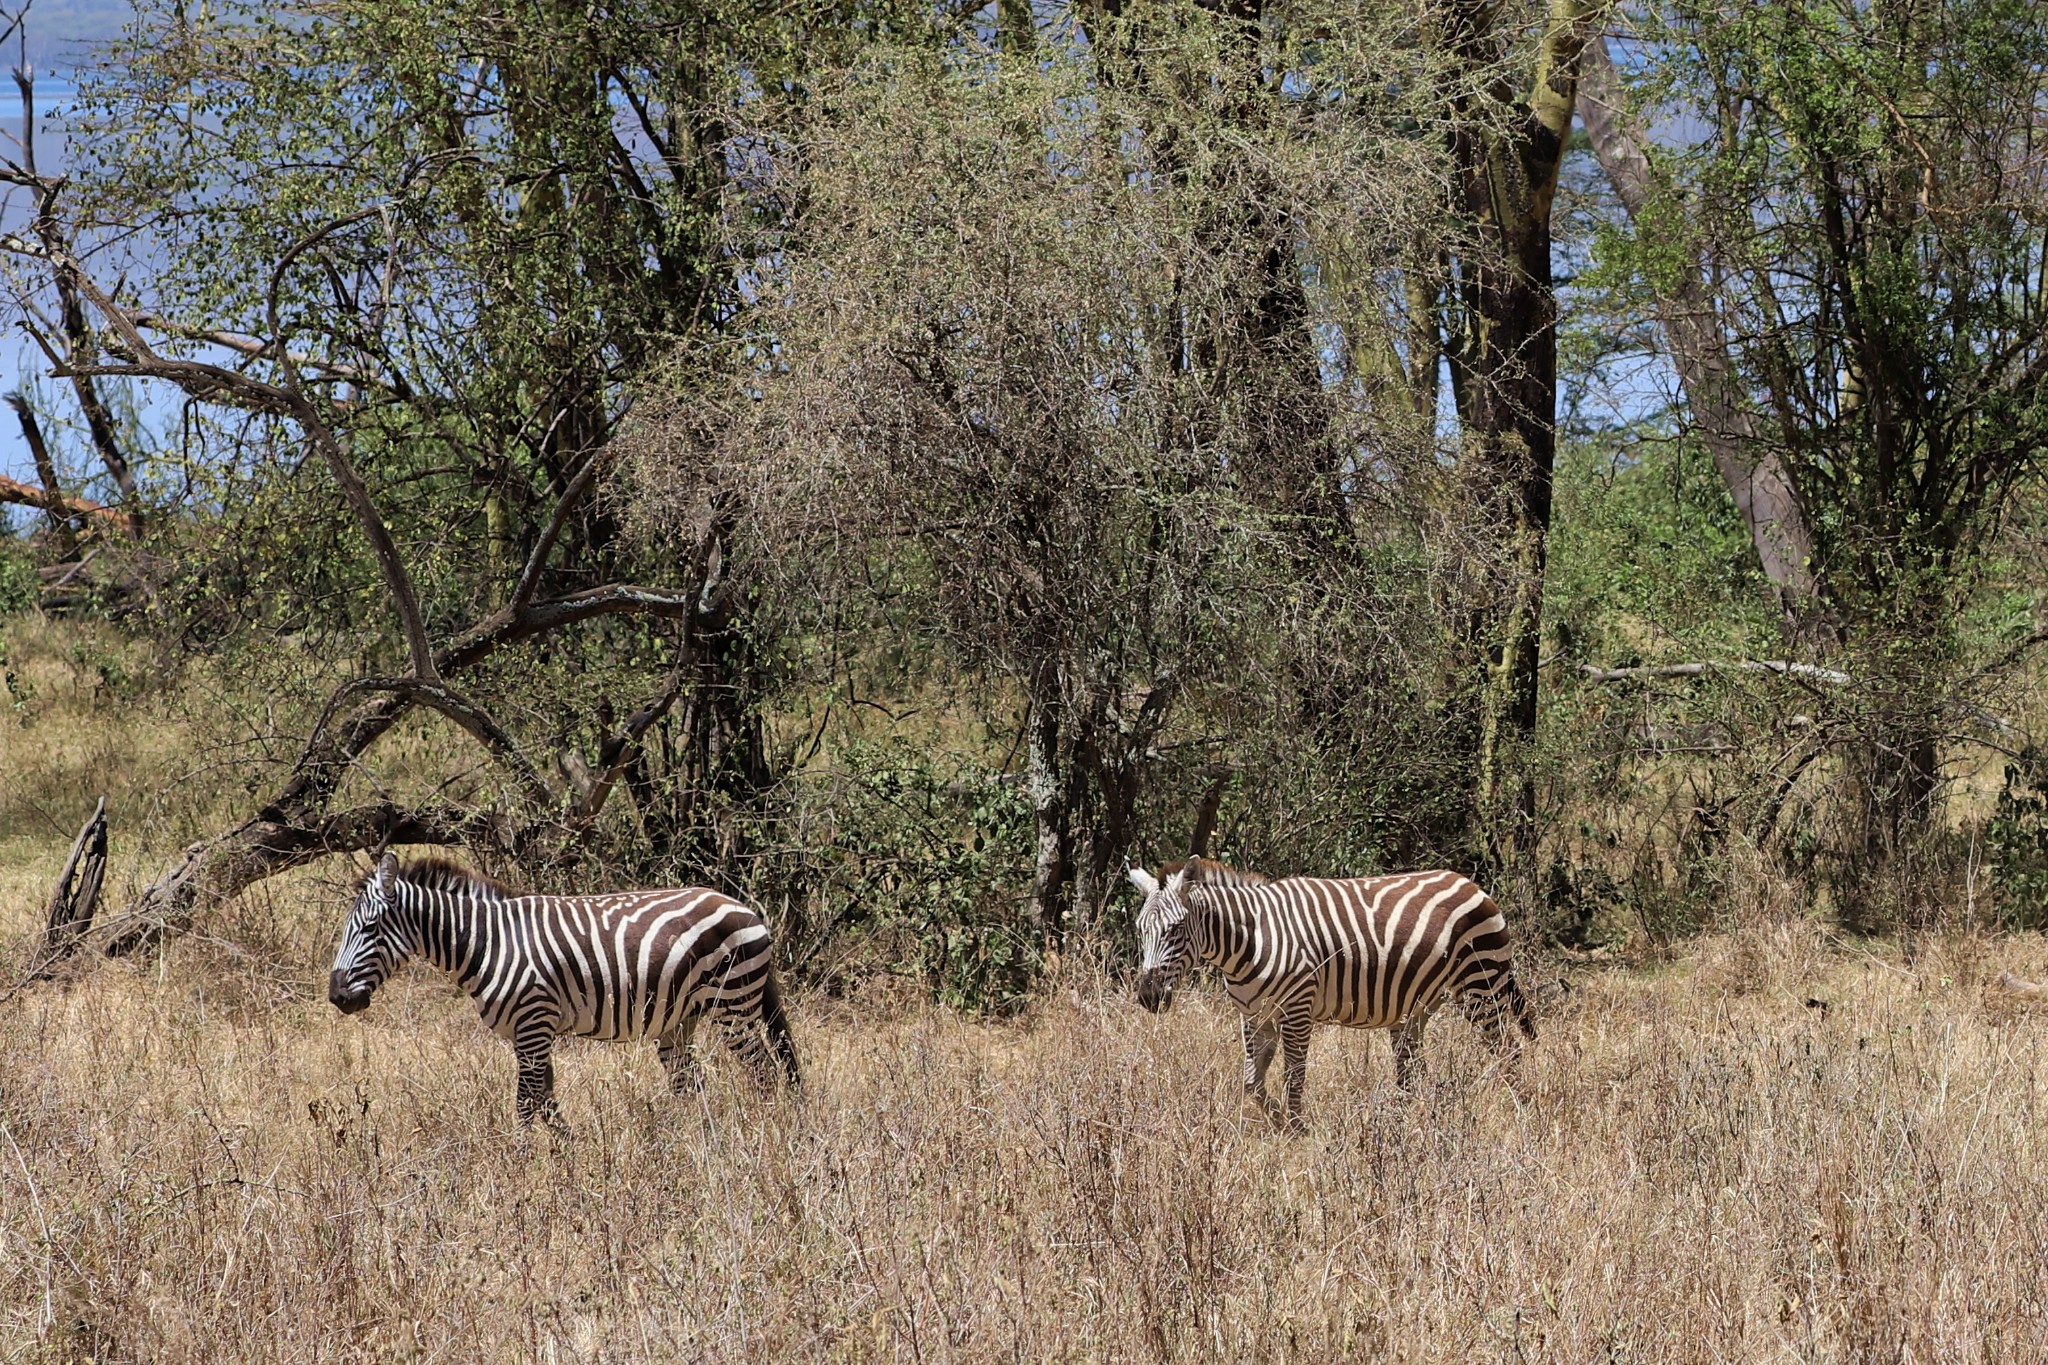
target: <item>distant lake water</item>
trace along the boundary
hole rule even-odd
[[[39,133],[43,132],[42,121],[55,117],[62,117],[76,96],[76,86],[72,73],[47,73],[37,72],[34,83],[34,101]],[[0,71],[0,122],[19,125],[24,115],[20,90],[9,74]]]

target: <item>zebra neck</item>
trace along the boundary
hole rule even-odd
[[[1198,958],[1211,967],[1224,967],[1242,957],[1243,945],[1252,939],[1254,911],[1247,888],[1210,887],[1189,903],[1194,945]]]
[[[400,889],[400,904],[408,910],[415,954],[428,963],[461,979],[467,978],[479,956],[489,956],[495,924],[501,913],[499,901],[470,894],[406,886]]]

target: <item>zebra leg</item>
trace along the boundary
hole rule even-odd
[[[1252,1015],[1241,1015],[1241,1029],[1245,1058],[1245,1092],[1248,1097],[1257,1101],[1261,1109],[1270,1112],[1265,1086],[1265,1078],[1280,1041],[1279,1033],[1272,1020],[1267,1017],[1254,1024]]]
[[[1428,1018],[1426,1013],[1394,1027],[1390,1031],[1395,1071],[1395,1082],[1398,1089],[1407,1091],[1423,1069],[1422,1046]]]
[[[758,1010],[743,1013],[735,1012],[724,1015],[720,1022],[727,1041],[732,1050],[747,1066],[764,1086],[773,1087],[776,1074],[775,1061],[759,1023]]]
[[[679,1096],[701,1092],[704,1083],[702,1069],[693,1047],[693,1037],[697,1023],[697,1017],[693,1015],[679,1022],[658,1038],[658,1055],[669,1077],[673,1089]]]
[[[1479,989],[1467,993],[1462,1002],[1468,1020],[1481,1032],[1489,1046],[1499,1050],[1511,1044],[1513,1040],[1504,1025],[1505,1010],[1502,1002],[1491,990]]]
[[[555,1036],[553,1028],[523,1031],[513,1042],[518,1067],[517,1100],[518,1119],[522,1126],[530,1125],[537,1117],[551,1128],[565,1130],[554,1092],[552,1053]]]
[[[1278,1021],[1278,1031],[1282,1048],[1286,1096],[1282,1114],[1289,1128],[1298,1129],[1302,1126],[1301,1113],[1309,1043],[1313,1026],[1311,997],[1304,996],[1291,1005]]]

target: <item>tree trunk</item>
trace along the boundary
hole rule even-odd
[[[1749,533],[1758,564],[1772,588],[1783,630],[1791,640],[1822,645],[1826,630],[1814,565],[1814,540],[1801,499],[1776,447],[1762,438],[1759,419],[1742,386],[1704,274],[1704,263],[1697,248],[1685,252],[1686,262],[1657,302],[1660,327],[1685,393],[1687,407]],[[1650,161],[1647,133],[1626,114],[1619,82],[1603,39],[1588,45],[1583,63],[1579,111],[1596,156],[1631,220],[1639,223],[1658,189]]]
[[[1046,662],[1035,673],[1026,724],[1026,791],[1032,805],[1035,837],[1034,869],[1028,915],[1032,929],[1047,948],[1057,948],[1064,938],[1066,894],[1072,878],[1073,864],[1068,786],[1062,775],[1062,710],[1057,666]]]
[[[105,796],[99,797],[95,809],[78,834],[53,891],[46,917],[45,945],[51,964],[66,955],[76,940],[90,929],[104,877],[108,851],[108,833]],[[47,975],[48,965],[33,975]]]
[[[1093,935],[1114,882],[1110,870],[1127,857],[1135,835],[1136,813],[1147,758],[1167,718],[1177,683],[1168,675],[1155,681],[1140,697],[1134,710],[1128,712],[1115,689],[1105,689],[1090,707],[1079,734],[1070,744],[1069,790],[1075,794],[1068,813],[1074,888],[1072,917],[1067,929],[1078,938]]]
[[[25,441],[30,449],[45,499],[43,505],[50,530],[61,557],[68,558],[76,552],[76,538],[64,513],[66,503],[52,458],[38,420],[26,397],[20,391],[7,396],[7,402],[15,410]]]
[[[1448,0],[1437,12],[1448,53],[1465,79],[1450,97],[1455,207],[1474,241],[1457,263],[1454,291],[1465,325],[1451,354],[1454,386],[1462,398],[1468,475],[1484,529],[1498,544],[1488,587],[1469,619],[1469,643],[1483,671],[1476,798],[1487,853],[1498,868],[1517,863],[1533,843],[1534,784],[1517,774],[1520,747],[1535,733],[1541,615],[1555,456],[1556,306],[1551,264],[1551,212],[1576,97],[1577,72],[1595,8],[1581,0],[1553,0],[1526,105],[1501,108],[1490,92],[1504,36],[1494,28],[1500,11],[1477,0]]]

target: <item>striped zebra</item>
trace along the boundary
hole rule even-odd
[[[518,1064],[517,1109],[520,1122],[561,1123],[553,1088],[552,1048],[560,1034],[615,1040],[657,1037],[662,1062],[679,1094],[701,1084],[691,1038],[700,1019],[718,1019],[736,1052],[768,1082],[778,1059],[792,1086],[800,1082],[797,1058],[772,969],[770,932],[754,910],[704,887],[580,896],[526,894],[439,858],[401,864],[388,853],[363,883],[352,908],[330,979],[329,1001],[345,1015],[367,1009],[373,993],[397,967],[416,956],[449,973],[474,999],[485,1025],[512,1044]]]
[[[1284,1049],[1285,1103],[1278,1116],[1292,1121],[1299,1114],[1311,1029],[1318,1023],[1391,1030],[1397,1084],[1406,1089],[1416,1071],[1424,1029],[1431,1012],[1447,997],[1456,997],[1492,1043],[1513,1053],[1520,1043],[1504,1025],[1508,1017],[1533,1040],[1536,1032],[1532,1012],[1514,976],[1504,919],[1495,903],[1473,881],[1449,871],[1433,871],[1358,879],[1268,878],[1195,857],[1161,867],[1158,878],[1134,867],[1128,876],[1146,898],[1137,920],[1145,957],[1136,997],[1151,1012],[1167,1008],[1176,985],[1196,958],[1219,969],[1242,1017],[1246,1092],[1269,1110],[1264,1079],[1277,1048]]]

